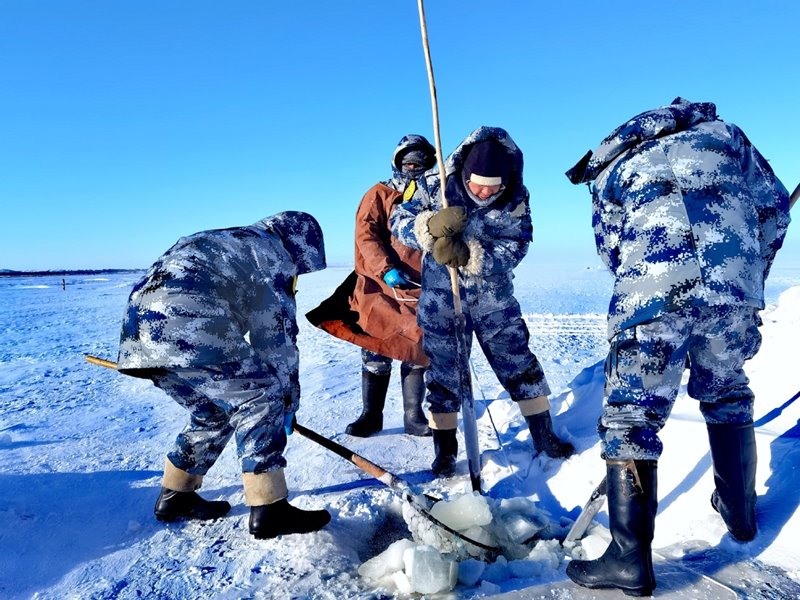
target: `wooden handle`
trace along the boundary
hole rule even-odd
[[[96,365],[111,369],[117,369],[117,363],[89,355],[85,355],[85,359],[89,362]]]

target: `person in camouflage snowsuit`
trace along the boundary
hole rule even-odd
[[[590,183],[597,251],[615,278],[608,319],[610,349],[606,365],[606,400],[598,428],[607,471],[609,514],[612,543],[602,557],[594,561],[571,561],[566,573],[576,582],[587,587],[616,587],[637,595],[650,594],[655,586],[651,555],[657,500],[656,466],[663,448],[658,435],[672,409],[685,367],[689,369],[688,394],[700,401],[700,409],[706,421],[716,482],[712,502],[735,539],[748,542],[756,535],[755,494],[756,451],[753,424],[753,395],[742,365],[757,353],[760,343],[758,311],[764,308],[764,283],[789,222],[788,193],[768,164],[738,127],[718,119],[713,103],[690,103],[678,97],[672,104],[644,112],[619,127],[566,174],[573,183]]]
[[[322,231],[315,219],[304,212],[277,213],[250,226],[200,232],[181,239],[159,258],[132,290],[122,325],[117,369],[128,375],[147,378],[190,412],[190,419],[166,457],[162,488],[154,510],[157,519],[168,522],[180,518],[212,519],[225,515],[231,507],[226,501],[206,501],[195,492],[231,437],[235,436],[242,472],[246,503],[251,507],[249,530],[257,538],[313,531],[324,526],[331,518],[327,511],[303,511],[288,504],[284,471],[286,463],[283,453],[300,397],[294,281],[297,276],[326,268]]]
[[[400,371],[405,433],[420,436],[431,436],[422,407],[425,392],[424,371],[429,362],[422,349],[422,334],[417,324],[417,304],[420,294],[421,252],[403,245],[390,232],[389,219],[396,206],[413,193],[416,179],[435,163],[435,150],[424,136],[409,133],[400,140],[393,153],[391,162],[392,178],[371,187],[362,198],[356,213],[354,270],[331,296],[306,315],[310,322],[335,336],[360,346],[362,357],[361,387],[363,408],[358,418],[347,426],[346,434],[367,438],[383,429],[383,412],[394,359],[402,361]]]
[[[529,426],[537,450],[554,457],[568,457],[574,448],[553,434],[548,398],[550,390],[540,363],[529,347],[529,334],[513,291],[513,270],[526,255],[532,236],[529,195],[522,178],[523,154],[505,130],[494,127],[480,127],[467,137],[445,161],[447,208],[442,208],[439,173],[435,170],[425,174],[412,198],[398,207],[392,217],[392,229],[396,237],[406,245],[423,251],[422,289],[417,318],[423,331],[423,347],[431,362],[426,378],[431,415],[429,423],[434,433],[435,459],[431,468],[437,476],[454,474],[457,450],[456,427],[463,392],[461,378],[469,378],[467,361],[474,333],[498,379],[518,404]],[[454,302],[448,266],[459,267],[460,296],[466,321],[466,356],[460,356]]]

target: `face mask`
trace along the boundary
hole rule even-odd
[[[500,190],[500,191],[484,200],[476,196],[470,192],[468,193],[473,200],[479,207],[483,208],[487,207],[497,200],[502,194],[504,190]]]

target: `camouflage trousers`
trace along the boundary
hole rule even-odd
[[[420,303],[418,317],[423,333],[423,347],[431,362],[426,372],[427,397],[426,403],[432,413],[450,413],[459,411],[462,403],[462,378],[468,385],[471,380],[468,363],[474,334],[496,376],[515,402],[551,394],[541,365],[529,346],[529,331],[521,316],[521,310],[515,298],[509,294],[492,297],[470,291],[462,296],[465,324],[464,357],[460,356],[455,314],[450,291],[424,291]]]
[[[392,363],[393,359],[371,351],[366,349],[361,349],[362,365],[362,371],[377,375],[391,375]],[[423,367],[411,362],[401,362],[401,373],[404,378],[412,369],[425,369]]]
[[[205,475],[218,458],[234,433],[237,451],[243,472],[258,473],[284,468],[287,464],[282,454],[287,440],[283,425],[284,400],[270,389],[274,383],[266,379],[252,378],[214,369],[174,369],[161,371],[152,376],[153,383],[189,411],[189,421],[176,438],[174,446],[167,456],[176,467],[195,475]]]
[[[606,397],[598,428],[600,434],[603,457],[609,459],[657,460],[664,449],[657,433],[664,427],[678,393],[684,369],[689,368],[688,395],[700,401],[700,411],[707,423],[716,424],[752,422],[754,397],[743,369],[744,362],[756,355],[761,343],[758,311],[752,307],[723,306],[719,307],[695,307],[664,314],[653,320],[621,331],[612,341],[606,364]]]

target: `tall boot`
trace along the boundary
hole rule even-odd
[[[650,596],[656,585],[652,562],[651,546],[654,534],[654,527],[657,508],[657,461],[607,461],[607,493],[609,518],[612,541],[603,555],[595,560],[573,560],[567,565],[566,574],[577,584],[590,588],[617,588],[630,596]]]
[[[757,532],[755,507],[756,503],[755,480],[757,457],[753,422],[745,424],[708,424],[707,426],[714,472],[715,490],[712,494],[711,501],[713,508],[721,515],[732,537],[741,542],[747,542],[753,539]]]
[[[226,501],[209,501],[202,498],[195,492],[181,492],[162,487],[161,491],[154,508],[154,514],[159,521],[170,522],[180,519],[187,519],[208,520],[220,518],[230,511],[231,505]]]
[[[424,368],[406,368],[404,364],[401,368],[401,380],[404,414],[404,433],[416,436],[431,436],[431,431],[427,422],[427,418],[422,410],[422,404],[425,393]]]
[[[435,457],[431,467],[432,473],[438,477],[450,477],[454,475],[456,471],[456,464],[458,445],[456,433],[456,429],[432,429],[433,438],[435,453]]]
[[[167,458],[165,462],[161,491],[154,508],[154,514],[159,521],[170,522],[180,519],[188,519],[207,520],[220,518],[230,511],[231,505],[226,501],[208,501],[199,496],[195,490],[201,487],[203,476],[192,474],[177,467]]]
[[[545,453],[552,458],[568,458],[574,454],[574,447],[571,443],[563,441],[557,437],[553,430],[552,423],[552,419],[549,410],[537,414],[525,416],[532,438],[535,449],[539,452]]]
[[[345,430],[347,434],[359,437],[368,437],[382,430],[383,426],[383,411],[391,374],[379,375],[366,371],[362,371],[362,399],[363,407],[361,415],[352,423],[347,426]]]
[[[288,491],[283,470],[258,473],[243,473],[243,480],[246,504],[250,506],[249,531],[256,539],[268,539],[282,535],[298,533],[308,533],[319,530],[330,521],[332,515],[326,510],[303,510],[289,504],[287,499]]]

